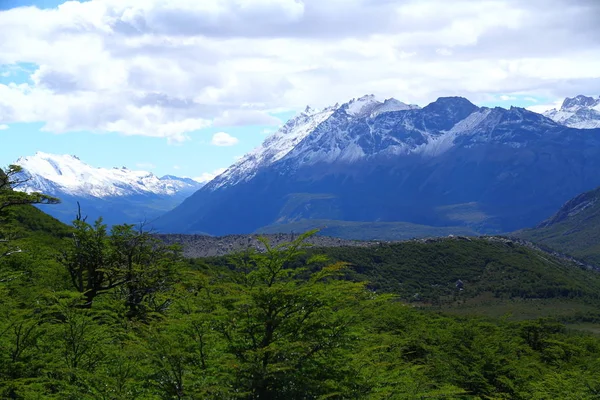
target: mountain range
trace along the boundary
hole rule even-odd
[[[347,238],[393,240],[421,236],[470,235],[507,232],[535,225],[549,216],[568,199],[599,185],[600,99],[580,95],[565,99],[560,110],[553,110],[541,115],[514,106],[509,109],[478,107],[461,97],[441,98],[423,108],[393,99],[379,100],[372,94],[319,110],[308,107],[223,173],[207,184],[171,175],[160,177],[145,171],[133,171],[124,167],[108,169],[91,167],[75,156],[40,153],[16,161],[24,170],[22,178],[28,181],[17,189],[29,192],[38,191],[61,197],[62,205],[43,208],[64,222],[70,222],[77,214],[77,201],[81,204],[83,214],[93,219],[102,216],[108,224],[152,221],[162,215],[153,225],[161,232],[222,234],[295,232],[318,227],[330,235]]]
[[[74,219],[78,211],[77,203],[80,203],[82,214],[92,220],[102,216],[108,225],[149,221],[170,210],[204,185],[189,178],[182,178],[170,175],[159,177],[147,171],[134,171],[124,167],[108,169],[92,167],[73,155],[60,155],[38,152],[34,155],[20,158],[14,163],[24,168],[19,179],[25,181],[15,189],[26,192],[41,192],[58,197],[61,201],[60,205],[42,206],[47,213],[64,222],[69,223]]]
[[[585,129],[600,128],[600,98],[596,98],[579,95],[573,98],[566,98],[559,110],[553,109],[544,113],[544,115],[559,123],[569,127]]]
[[[480,233],[507,232],[534,225],[550,215],[569,198],[600,185],[600,130],[589,124],[580,124],[584,129],[571,128],[569,118],[557,120],[515,106],[509,109],[478,107],[462,97],[442,97],[423,108],[406,104],[395,99],[379,100],[371,94],[320,110],[307,109],[289,121],[259,147],[245,156],[156,222],[155,227],[162,232],[224,234],[254,232],[269,226],[269,232],[290,230],[289,226],[303,221],[324,220],[330,222],[400,222],[437,227],[466,227]],[[571,110],[596,107],[585,95],[566,100],[563,109]]]

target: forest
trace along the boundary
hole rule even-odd
[[[13,192],[10,170],[0,176],[0,397],[8,399],[560,399],[596,399],[600,397],[600,336],[591,332],[574,329],[558,318],[517,319],[492,316],[461,315],[449,312],[451,307],[488,294],[497,300],[534,299],[570,300],[597,310],[599,273],[550,259],[534,251],[484,239],[395,246],[324,249],[310,248],[305,241],[311,231],[288,243],[256,251],[249,250],[225,257],[187,260],[177,245],[166,245],[140,226],[118,225],[109,230],[101,221],[88,221],[81,211],[70,226],[63,225],[30,204],[57,202],[51,197]]]

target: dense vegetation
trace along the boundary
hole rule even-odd
[[[317,249],[319,253],[327,255],[331,260],[347,262],[352,265],[351,279],[369,281],[371,289],[398,294],[405,302],[417,298],[429,303],[456,301],[458,296],[464,299],[473,298],[490,292],[494,297],[511,299],[518,298],[579,298],[594,301],[600,299],[600,274],[591,272],[568,260],[560,259],[501,237],[465,238],[458,237],[379,245],[371,248],[345,247]],[[455,285],[459,280],[463,282],[462,291]]]
[[[115,226],[109,233],[101,221],[90,223],[80,216],[70,229],[25,204],[2,214],[3,235],[10,238],[0,256],[0,398],[16,399],[433,399],[594,399],[600,395],[600,338],[573,330],[550,318],[513,323],[506,320],[451,316],[418,309],[400,300],[412,293],[416,286],[405,292],[394,290],[394,284],[384,287],[388,277],[366,272],[378,264],[391,266],[400,256],[412,263],[416,253],[385,246],[368,256],[368,249],[339,249],[325,257],[322,251],[304,251],[304,237],[263,252],[248,252],[221,259],[185,262],[176,246],[167,246],[142,230],[129,225]],[[499,257],[497,269],[508,263],[498,248],[476,240],[471,247],[448,248],[446,255],[454,263],[461,263],[466,292],[475,284],[466,277],[479,259]],[[432,254],[426,273],[421,273],[415,285],[426,286],[423,277],[432,273],[431,281],[455,280],[438,271],[441,257]],[[354,259],[365,258],[365,270],[357,272],[340,260],[347,254]],[[573,278],[565,278],[564,287],[581,287],[582,296],[591,298],[576,272]],[[355,279],[371,276],[372,284]],[[594,272],[580,271],[592,280]],[[559,268],[550,275],[554,279],[560,275]],[[395,291],[401,295],[385,294],[385,290]]]
[[[600,188],[584,193],[568,202],[551,218],[533,229],[522,230],[516,233],[517,236],[543,244],[560,251],[571,254],[593,264],[600,265]]]

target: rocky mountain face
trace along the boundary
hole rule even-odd
[[[172,176],[165,176],[160,178],[149,172],[130,170],[124,167],[109,169],[92,167],[75,156],[69,155],[58,155],[39,152],[32,156],[20,158],[14,163],[24,168],[20,178],[26,181],[16,189],[27,192],[41,192],[61,198],[61,205],[44,206],[44,211],[66,223],[70,223],[77,214],[77,201],[81,206],[82,214],[93,220],[101,215],[109,225],[124,223],[138,223],[145,220],[149,221],[172,209],[203,185],[191,179]]]
[[[559,110],[554,109],[546,112],[544,115],[560,124],[570,127],[582,129],[593,129],[600,128],[600,98],[596,98],[579,95],[573,98],[566,98]]]
[[[477,107],[466,99],[458,97],[441,98],[423,108],[407,105],[394,99],[379,101],[373,96],[365,96],[343,104],[316,111],[309,108],[288,122],[265,142],[187,199],[179,206],[156,221],[156,228],[162,232],[223,234],[250,233],[264,226],[313,219],[348,221],[399,221],[432,226],[466,226],[483,233],[506,232],[533,225],[549,215],[568,199],[581,192],[600,185],[600,129],[583,130],[566,127],[542,115],[514,107],[509,109]]]

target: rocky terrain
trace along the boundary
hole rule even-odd
[[[265,249],[259,238],[266,238],[270,245],[274,246],[294,240],[298,235],[287,234],[245,235],[230,235],[218,237],[203,235],[168,234],[155,234],[164,242],[170,244],[180,244],[183,248],[184,256],[188,258],[198,258],[218,256],[222,256],[250,249],[261,251]],[[446,237],[422,238],[400,241],[368,241],[348,240],[324,236],[315,235],[308,238],[306,242],[313,247],[368,247],[386,244],[407,242],[430,243],[437,243],[450,240],[455,241],[470,241],[477,238],[450,235]],[[483,236],[479,238],[492,242],[501,243],[513,246],[520,246],[540,251],[552,257],[572,263],[581,268],[600,271],[600,267],[577,259],[570,255],[562,253],[544,245],[539,245],[524,239],[512,236]]]
[[[218,256],[225,255],[249,249],[264,250],[264,246],[258,238],[262,237],[266,238],[272,246],[288,242],[298,237],[298,235],[286,234],[272,234],[260,235],[256,234],[246,235],[231,235],[216,237],[205,235],[163,234],[157,234],[156,236],[168,244],[180,244],[183,248],[184,256],[191,258]],[[311,236],[306,242],[317,247],[329,247],[352,246],[368,247],[380,243],[375,241],[362,241],[348,240],[324,236]]]

